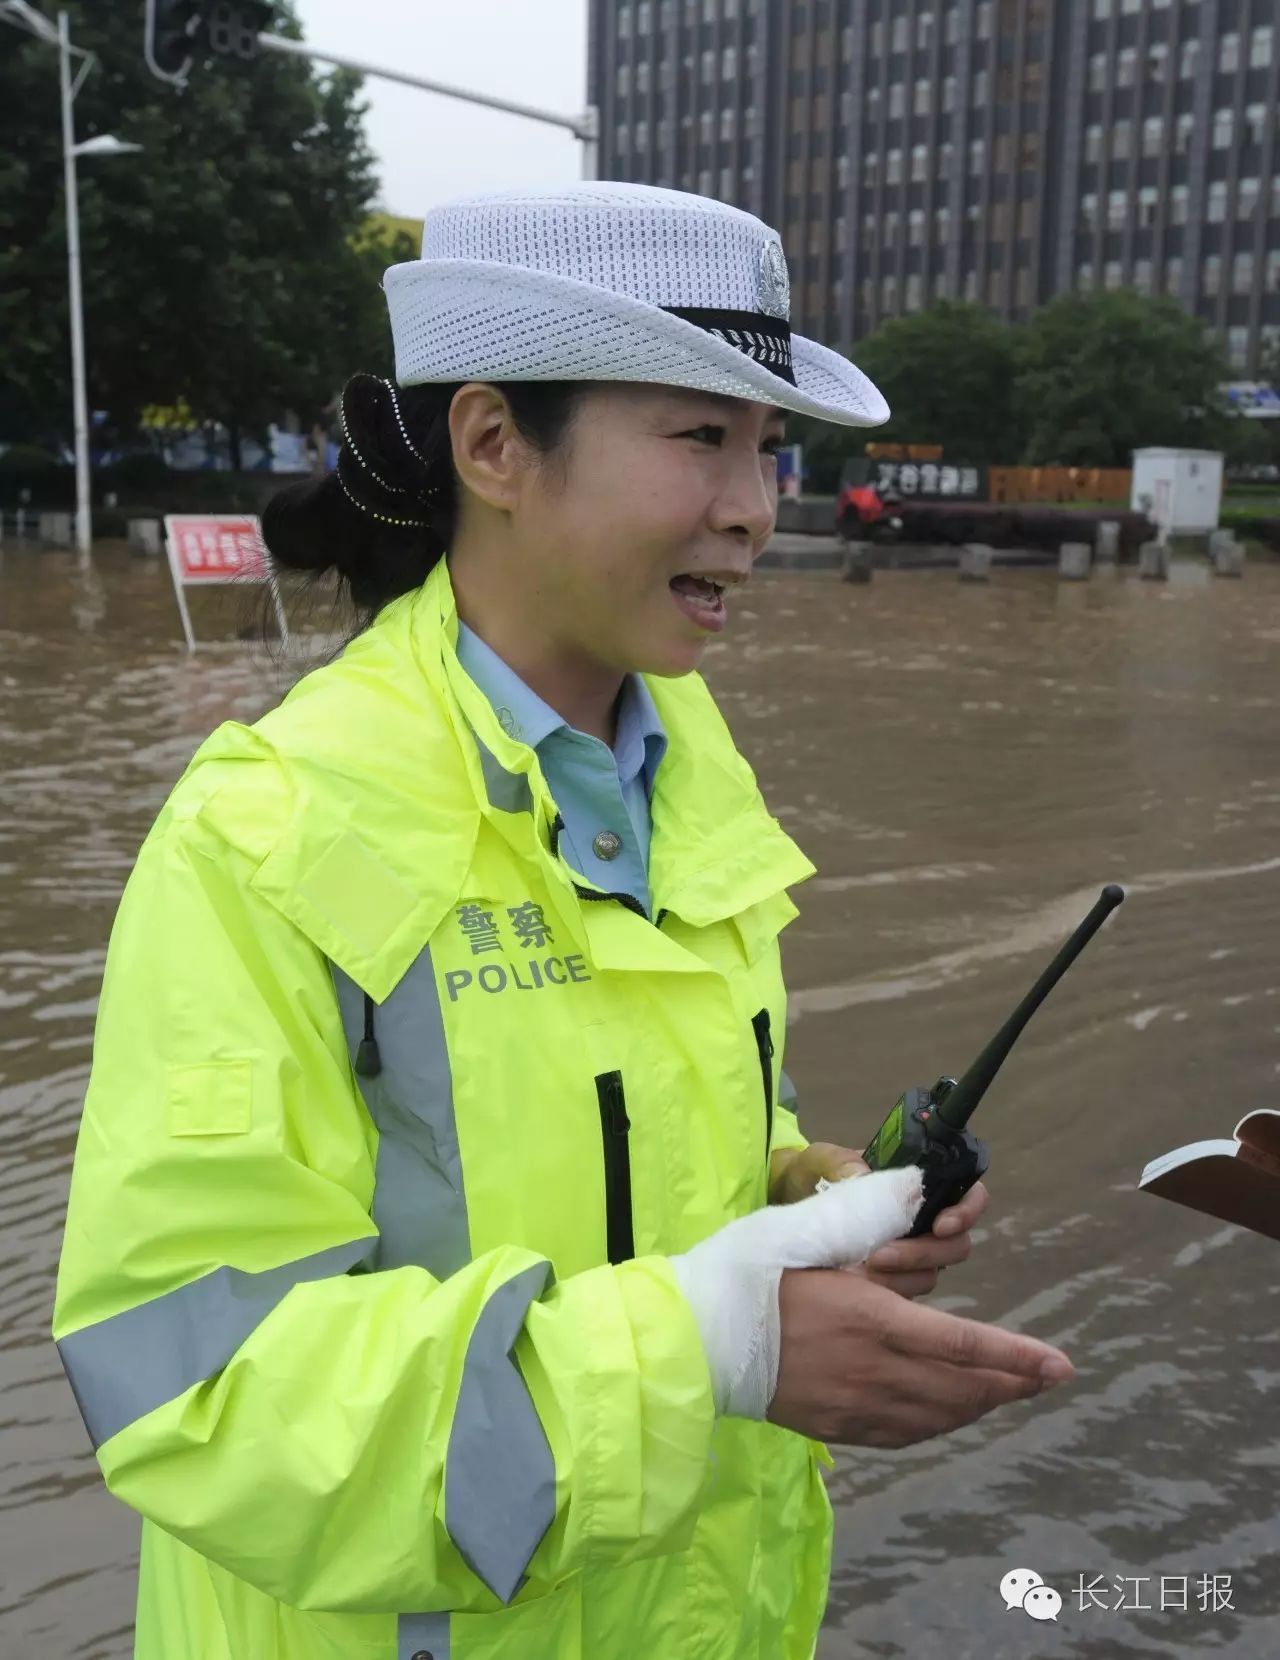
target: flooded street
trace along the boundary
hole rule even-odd
[[[820,867],[783,942],[793,1006],[788,1058],[808,1136],[863,1145],[902,1089],[967,1067],[1110,880],[1129,894],[1020,1039],[973,1124],[990,1149],[992,1204],[970,1262],[946,1274],[934,1304],[1030,1331],[1065,1348],[1078,1368],[1075,1382],[944,1440],[900,1452],[840,1451],[830,1481],[837,1514],[832,1598],[819,1656],[917,1660],[1215,1656],[1271,1660],[1280,1644],[1280,1246],[1133,1190],[1145,1161],[1186,1141],[1228,1135],[1244,1112],[1280,1100],[1280,564],[1250,567],[1242,583],[1180,565],[1169,584],[1140,582],[1130,569],[1067,585],[1045,570],[998,570],[989,585],[959,584],[953,572],[879,572],[866,588],[824,574],[759,573],[706,662],[707,675],[774,811]],[[115,1660],[130,1655],[137,1520],[106,1494],[48,1334],[69,1171],[110,921],[139,844],[194,748],[223,719],[253,720],[279,697],[290,677],[247,645],[185,654],[167,568],[109,550],[84,574],[70,555],[17,552],[0,551],[0,1176],[0,1655]],[[1056,1624],[1035,1625],[998,1595],[1004,1574],[1032,1568],[1063,1600]]]

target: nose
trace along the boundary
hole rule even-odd
[[[718,532],[745,538],[754,546],[762,543],[772,532],[776,520],[777,500],[776,479],[767,463],[762,464],[760,452],[754,443],[741,447],[725,448],[722,484],[713,504],[711,515],[712,527]]]

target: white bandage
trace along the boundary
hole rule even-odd
[[[778,1291],[782,1271],[792,1268],[839,1268],[861,1263],[878,1248],[908,1233],[922,1200],[922,1172],[909,1167],[845,1179],[808,1199],[789,1205],[772,1205],[730,1223],[686,1253],[671,1259],[678,1281],[691,1306],[706,1349],[717,1413],[763,1420],[776,1388],[780,1339]]]

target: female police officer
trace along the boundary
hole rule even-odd
[[[202,746],[145,840],[112,933],[60,1272],[54,1332],[110,1489],[144,1515],[136,1651],[143,1660],[557,1660],[811,1655],[825,1600],[831,1534],[819,1439],[894,1446],[941,1432],[1070,1372],[1056,1350],[910,1302],[966,1250],[980,1188],[884,1274],[825,1272],[906,1231],[920,1192],[916,1172],[864,1176],[811,1198],[816,1181],[857,1168],[851,1149],[805,1146],[780,1064],[785,1010],[777,934],[796,913],[786,891],[813,868],[769,814],[702,681],[692,672],[772,530],[781,412],[794,409],[857,426],[885,419],[883,399],[847,360],[789,332],[786,267],[776,235],[752,216],[694,195],[605,182],[461,200],[427,216],[422,259],[386,273],[399,387],[360,375],[346,387],[338,473],[280,497],[264,526],[275,559],[342,575],[368,626],[252,728],[228,722]]]

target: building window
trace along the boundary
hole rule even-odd
[[[1260,180],[1256,177],[1246,177],[1239,180],[1237,186],[1236,211],[1238,219],[1252,219],[1255,214],[1260,192]]]
[[[843,62],[848,63],[852,61],[853,54],[854,32],[852,26],[846,26],[842,31],[841,54]]]
[[[931,109],[930,82],[926,79],[918,79],[915,84],[914,93],[914,114],[918,116],[928,115]]]
[[[1135,84],[1137,55],[1136,48],[1126,47],[1121,49],[1117,56],[1117,71],[1116,84],[1120,87],[1127,87]]]
[[[1226,220],[1227,185],[1225,180],[1217,180],[1210,183],[1207,196],[1207,220],[1211,223],[1222,223]]]
[[[1202,283],[1202,292],[1207,296],[1217,296],[1221,290],[1221,276],[1222,264],[1221,257],[1215,253],[1205,257],[1203,262]]]
[[[1157,157],[1162,153],[1164,130],[1164,122],[1161,116],[1154,116],[1146,119],[1143,124],[1143,155],[1147,157]]]
[[[1252,32],[1250,43],[1250,68],[1267,68],[1272,64],[1274,29],[1272,25],[1264,25],[1255,28]]]
[[[710,50],[704,50],[701,55],[701,85],[708,86],[713,85],[714,73],[714,53]]]
[[[720,177],[720,196],[722,200],[728,201],[732,199],[733,193],[733,171],[731,167],[721,168]]]
[[[1185,184],[1177,184],[1170,189],[1169,223],[1173,225],[1184,225],[1188,223],[1189,205],[1189,187]]]
[[[1131,141],[1132,123],[1127,119],[1114,121],[1112,131],[1112,158],[1118,160],[1129,159],[1131,152]]]
[[[933,39],[935,19],[934,15],[930,10],[920,14],[917,20],[917,46],[919,50],[924,51],[930,47]]]
[[[1153,270],[1152,261],[1148,258],[1142,258],[1134,261],[1133,278],[1133,286],[1143,293],[1148,294],[1152,291]]]
[[[1104,269],[1104,287],[1108,290],[1114,290],[1122,287],[1123,271],[1121,262],[1116,260],[1106,262]]]
[[[894,82],[889,86],[888,115],[890,119],[903,117],[905,110],[905,84],[901,82]]]
[[[699,141],[703,144],[708,144],[712,141],[713,133],[713,113],[709,110],[703,110],[699,116]]]
[[[1093,267],[1092,262],[1086,261],[1077,265],[1076,278],[1076,288],[1082,292],[1090,292],[1093,287]]]
[[[629,148],[630,137],[629,128],[625,125],[618,125],[615,130],[615,149],[620,154],[625,154]]]
[[[1138,205],[1138,225],[1144,228],[1148,228],[1154,225],[1157,216],[1159,197],[1159,193],[1157,187],[1142,187],[1139,192]]]
[[[1265,105],[1256,103],[1246,106],[1244,113],[1245,132],[1246,142],[1259,147],[1265,142],[1267,125],[1267,110]]]
[[[1254,281],[1254,256],[1250,250],[1235,253],[1232,269],[1232,289],[1234,293],[1247,295],[1252,293]]]
[[[1121,230],[1125,226],[1127,214],[1127,194],[1122,190],[1111,192],[1108,197],[1108,230]]]
[[[1178,154],[1185,154],[1189,152],[1195,125],[1195,118],[1192,113],[1188,112],[1178,115],[1175,132],[1175,148]]]
[[[1179,79],[1192,79],[1195,74],[1198,56],[1199,42],[1197,38],[1192,37],[1183,41],[1180,48],[1179,67]]]
[[[893,309],[895,284],[893,275],[883,277],[881,287],[881,310],[886,313],[891,313]]]
[[[991,0],[979,0],[976,10],[976,38],[981,41],[990,40],[992,31],[992,18],[993,8]]]
[[[847,154],[841,153],[837,160],[837,186],[842,191],[847,191],[849,183],[849,160]]]
[[[950,215],[948,206],[936,208],[934,216],[934,232],[936,244],[944,245],[948,242]]]
[[[950,140],[943,142],[937,149],[937,179],[942,180],[949,180],[952,175],[954,148]]]
[[[960,33],[960,14],[958,6],[951,4],[946,13],[946,27],[945,31],[947,45],[953,45],[958,44]]]
[[[908,313],[920,310],[922,302],[922,285],[920,273],[909,273],[906,278],[905,295],[905,309]]]
[[[712,174],[709,169],[703,169],[698,172],[697,193],[706,196],[710,196],[713,188]]]
[[[1226,31],[1219,37],[1218,66],[1220,72],[1234,72],[1238,70],[1240,57],[1240,37],[1236,31]]]
[[[949,75],[944,78],[943,86],[942,107],[943,113],[949,113],[953,111],[955,106],[956,80],[955,75]]]
[[[969,147],[969,172],[971,176],[980,176],[983,170],[985,155],[985,145],[983,139],[977,139],[970,142]]]
[[[1270,191],[1269,218],[1280,218],[1280,171],[1276,171],[1271,180]]]
[[[722,50],[721,76],[722,80],[732,80],[737,74],[736,49],[734,45],[727,45]]]
[[[924,246],[924,225],[925,217],[923,209],[911,209],[908,215],[908,245],[914,247]]]
[[[630,66],[624,62],[617,67],[616,90],[618,98],[625,98],[630,92]]]
[[[1272,249],[1267,252],[1266,259],[1264,284],[1267,291],[1272,292],[1280,291],[1280,249]]]
[[[1094,193],[1086,193],[1080,197],[1080,214],[1082,225],[1089,230],[1096,230],[1098,218],[1098,196]]]
[[[618,13],[618,27],[617,31],[619,39],[629,39],[631,32],[631,5],[624,3],[619,6]]]
[[[720,120],[720,140],[729,142],[734,137],[735,111],[732,106],[728,106],[722,110]]]
[[[1087,163],[1096,163],[1100,161],[1102,149],[1102,128],[1100,124],[1095,123],[1089,125],[1085,131],[1084,158]]]
[[[1088,88],[1092,91],[1101,91],[1105,90],[1107,79],[1107,59],[1105,53],[1093,53],[1088,60]]]
[[[651,6],[648,0],[640,0],[637,9],[637,32],[644,37],[649,34],[651,26]]]
[[[642,152],[648,150],[649,137],[648,124],[646,120],[641,120],[636,123],[635,132],[635,150]]]
[[[1167,293],[1176,296],[1181,294],[1183,269],[1183,262],[1181,256],[1173,256],[1166,261],[1165,270],[1165,288]]]
[[[892,51],[898,53],[907,51],[909,20],[905,15],[900,13],[893,18],[892,25]]]
[[[879,162],[879,156],[877,151],[866,151],[863,158],[863,185],[874,186],[878,180]],[[843,157],[841,159],[847,163],[847,158]]]
[[[928,176],[928,150],[926,145],[917,145],[912,148],[911,171],[911,178],[913,182],[924,182]]]
[[[1166,43],[1160,42],[1151,45],[1148,49],[1148,77],[1153,83],[1164,84],[1167,73],[1169,49]]]
[[[1233,111],[1228,107],[1216,111],[1213,118],[1212,147],[1216,150],[1230,149],[1233,135]]]
[[[886,184],[900,184],[902,180],[902,151],[898,148],[892,148],[887,152],[886,163]]]
[[[650,66],[647,60],[643,60],[636,65],[636,75],[635,82],[637,94],[647,94],[649,90],[649,76]]]
[[[1227,331],[1227,350],[1228,360],[1232,367],[1242,369],[1247,366],[1248,358],[1249,330],[1244,326],[1230,326]]]
[[[1093,0],[1092,16],[1098,20],[1110,18],[1112,12],[1112,5],[1111,0]]]
[[[882,19],[878,19],[872,23],[870,35],[870,54],[879,58],[884,55],[885,43],[885,36],[884,23]]]
[[[845,251],[847,232],[845,215],[838,215],[835,224],[835,247],[837,252]]]
[[[988,71],[984,68],[980,68],[974,72],[972,79],[970,102],[973,108],[985,108],[988,100]]]

